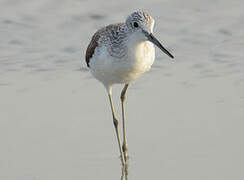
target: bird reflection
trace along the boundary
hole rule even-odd
[[[121,180],[128,180],[128,167],[129,169],[128,164],[128,160],[127,163],[124,165],[122,165],[121,172]]]

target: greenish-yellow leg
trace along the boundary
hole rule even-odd
[[[108,94],[110,102],[112,113],[113,118],[113,122],[115,129],[118,142],[121,156],[122,165],[124,166],[125,164],[125,160],[123,151],[122,147],[122,143],[121,142],[119,130],[118,126],[119,122],[115,115],[114,106],[113,107],[112,97],[111,88],[108,90]]]
[[[122,112],[123,128],[123,148],[124,158],[126,162],[128,158],[128,148],[127,144],[126,129],[126,123],[125,108],[125,98],[126,92],[128,88],[129,84],[125,84],[125,85],[121,93],[121,98],[122,108]]]

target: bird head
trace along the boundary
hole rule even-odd
[[[129,15],[126,20],[126,25],[130,31],[135,36],[138,41],[147,41],[147,40],[153,43],[154,44],[170,57],[173,58],[175,57],[167,50],[163,47],[161,43],[157,40],[153,34],[154,25],[155,21],[154,20],[150,15],[145,12],[141,11],[136,11]]]

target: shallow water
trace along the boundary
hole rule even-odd
[[[227,0],[185,1],[176,0],[128,1],[119,2],[113,1],[100,2],[90,1],[45,0],[41,1],[24,1],[6,0],[0,2],[0,159],[0,179],[9,180],[97,179],[120,179],[121,169],[118,150],[107,97],[103,86],[93,79],[85,65],[84,54],[90,38],[96,29],[106,24],[122,21],[133,10],[144,9],[156,19],[155,35],[172,53],[176,58],[172,61],[157,49],[157,60],[151,71],[140,78],[129,87],[127,103],[128,142],[130,156],[129,179],[175,179],[200,180],[213,179],[218,180],[243,179],[244,145],[243,141],[244,111],[244,41],[244,15],[243,11],[244,1],[238,0],[232,2]],[[119,98],[120,85],[114,87],[114,96],[117,113],[120,113]]]

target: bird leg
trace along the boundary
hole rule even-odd
[[[123,128],[123,148],[124,158],[126,162],[128,158],[128,149],[127,145],[126,130],[126,124],[125,109],[125,98],[126,92],[128,88],[129,84],[125,84],[125,85],[121,93],[121,98],[122,108],[122,112]]]
[[[112,92],[110,87],[108,90],[108,94],[111,107],[113,119],[113,122],[115,129],[118,142],[121,156],[122,165],[124,166],[125,164],[125,159],[122,147],[122,143],[121,142],[119,130],[118,126],[119,122],[115,115],[114,106],[113,107],[112,96]]]

